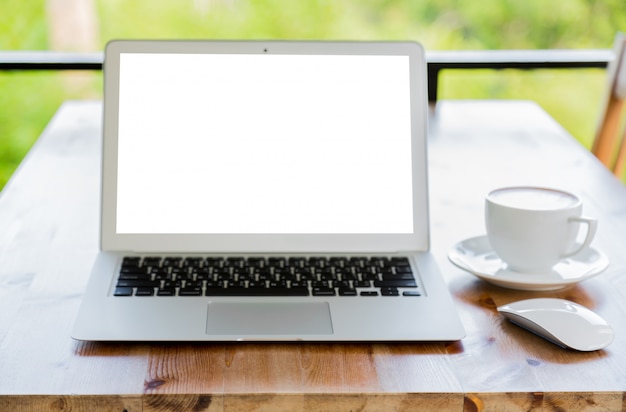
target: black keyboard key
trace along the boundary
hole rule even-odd
[[[376,291],[361,291],[360,294],[360,296],[378,296],[378,292]]]
[[[382,281],[374,281],[374,287],[382,288],[386,287],[390,288],[407,287],[413,288],[417,287],[415,280],[386,280]]]
[[[253,280],[248,282],[248,288],[266,288],[267,282],[264,280],[255,281]]]
[[[194,287],[192,288],[183,288],[179,289],[179,296],[202,296],[202,289],[200,288]]]
[[[166,289],[172,289],[183,286],[181,281],[176,281],[168,280],[163,282],[163,288]]]
[[[142,280],[118,280],[116,287],[157,287],[160,285],[160,281]]]
[[[163,265],[161,266],[168,267],[180,267],[181,263],[183,259],[180,257],[166,257],[163,261]]]
[[[268,288],[249,288],[207,288],[205,292],[205,296],[308,296],[309,292],[307,288],[278,288],[274,289]]]
[[[346,272],[345,270],[337,273],[341,280],[346,281],[353,280],[357,280],[357,276],[354,274],[350,272]]]
[[[280,293],[276,295],[274,294],[270,294],[267,296],[308,296],[310,295],[308,287],[293,287],[293,286],[289,288],[279,289],[274,289]]]
[[[245,259],[241,257],[230,257],[228,258],[227,258],[225,263],[227,267],[232,267],[243,268],[245,265]]]
[[[388,274],[383,275],[382,278],[383,281],[390,280],[413,280],[414,278],[413,274],[409,272],[408,273]]]
[[[217,257],[208,257],[205,262],[207,267],[219,267],[223,266],[224,260],[223,258]]]
[[[223,287],[224,283],[223,281],[222,281],[210,279],[206,281],[206,287],[211,288],[218,288]]]
[[[341,289],[352,289],[352,288],[349,281],[332,281],[331,283],[332,287],[333,287]]]
[[[359,288],[367,288],[371,287],[371,281],[367,280],[362,280],[364,281],[354,281],[354,287]]]
[[[349,288],[339,288],[338,290],[338,294],[341,296],[357,296],[357,293],[355,289]]]
[[[154,294],[154,288],[150,287],[139,287],[136,289],[135,296],[153,296]]]
[[[348,259],[344,257],[331,257],[329,260],[330,265],[337,268],[344,267],[348,266]]]
[[[204,283],[200,280],[187,280],[185,283],[185,288],[197,288],[202,289],[202,283]]]
[[[316,276],[314,274],[305,272],[301,272],[299,276],[300,277],[300,281],[314,281],[316,280]]]
[[[312,289],[312,295],[315,296],[335,296],[335,289],[332,288],[316,287]]]
[[[307,264],[307,259],[303,257],[290,257],[288,260],[288,265],[291,266],[301,268],[305,267]]]
[[[267,266],[267,262],[264,258],[260,258],[254,257],[256,258],[249,258],[247,262],[248,265],[252,267],[258,268],[262,268]]]
[[[138,267],[140,266],[141,258],[139,257],[124,257],[122,263],[122,268]]]
[[[403,296],[409,296],[416,297],[421,296],[421,293],[417,291],[403,291]]]
[[[399,296],[399,292],[397,288],[381,288],[380,292],[382,296]]]
[[[207,280],[212,277],[208,270],[204,269],[198,269],[196,273],[196,279],[199,281]]]
[[[368,261],[368,266],[378,268],[387,267],[389,263],[389,259],[386,257],[373,257]]]
[[[325,271],[319,273],[319,276],[320,280],[324,281],[337,280],[338,278],[338,276],[330,271],[326,270],[323,270]]]
[[[226,282],[226,286],[229,288],[245,288],[245,281],[243,280],[229,280]]]
[[[199,268],[201,266],[202,260],[201,258],[194,258],[188,257],[190,258],[185,258],[183,261],[183,267]]]
[[[288,288],[288,285],[286,280],[281,280],[277,281],[270,281],[269,284],[269,288],[276,288],[280,289],[284,288]]]
[[[287,267],[287,261],[285,258],[281,258],[272,257],[268,258],[268,265],[277,269],[279,268],[283,269]]]
[[[412,273],[411,267],[407,265],[408,266],[404,266],[400,265],[395,267],[396,273]]]
[[[190,274],[188,268],[181,268],[175,267],[177,268],[172,268],[171,274],[172,278],[181,279],[188,279]]]
[[[312,267],[319,268],[323,268],[328,267],[329,263],[329,262],[326,258],[322,257],[310,257],[308,261],[308,265]]]
[[[379,280],[379,276],[378,272],[373,272],[375,273],[369,272],[365,272],[364,274],[363,272],[361,276],[363,280],[364,281]]]
[[[133,288],[127,287],[117,287],[114,292],[114,296],[132,296],[133,292]]]
[[[152,269],[152,274],[154,274],[155,279],[160,280],[164,280],[172,277],[169,273],[169,268],[164,268],[156,267]]]
[[[143,261],[143,266],[146,267],[160,267],[161,262],[161,258],[159,257],[145,257]]]
[[[148,267],[146,266],[135,266],[133,265],[127,266],[123,264],[122,265],[120,269],[120,273],[148,273]]]
[[[120,280],[150,280],[151,276],[150,274],[144,273],[121,273],[118,278]]]
[[[314,288],[329,288],[329,282],[327,281],[312,281],[311,283],[311,287]]]
[[[290,282],[291,288],[308,288],[308,282],[304,281],[292,281]]]
[[[363,257],[352,257],[348,259],[348,262],[349,266],[357,268],[365,267],[367,264],[367,258]]]
[[[233,276],[230,272],[230,271],[224,269],[220,269],[217,274],[216,279],[220,281],[227,281],[233,278]]]
[[[291,273],[282,269],[277,269],[274,274],[277,278],[278,279],[282,281],[297,281],[297,275]]]
[[[168,287],[164,287],[157,290],[157,296],[175,296],[176,292],[175,288]]]

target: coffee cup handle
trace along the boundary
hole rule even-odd
[[[579,217],[575,216],[568,219],[569,222],[575,222],[587,224],[587,231],[585,239],[573,252],[566,253],[561,256],[563,258],[567,257],[572,256],[578,253],[582,250],[588,247],[592,241],[595,235],[597,228],[597,220],[593,218],[585,217]]]

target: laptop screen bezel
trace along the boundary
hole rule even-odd
[[[108,43],[105,50],[104,73],[104,87],[101,238],[101,249],[106,251],[205,253],[363,253],[413,251],[427,251],[429,247],[429,227],[427,169],[427,115],[426,64],[423,47],[416,42],[329,42],[287,41],[179,41],[118,40]],[[121,53],[183,53],[306,54],[337,55],[400,55],[409,57],[410,75],[412,176],[413,192],[413,232],[406,234],[244,234],[122,234],[116,232],[118,127],[119,123],[119,111],[120,57]]]

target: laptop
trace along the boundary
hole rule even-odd
[[[106,46],[104,66],[104,104],[100,252],[96,259],[72,334],[76,340],[103,341],[443,341],[460,340],[465,334],[450,295],[429,249],[429,232],[426,148],[427,122],[426,63],[422,46],[411,42],[201,41],[113,41]]]

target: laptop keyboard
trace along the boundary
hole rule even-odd
[[[124,257],[113,296],[391,296],[421,296],[420,291],[408,259],[404,257],[255,257]]]

